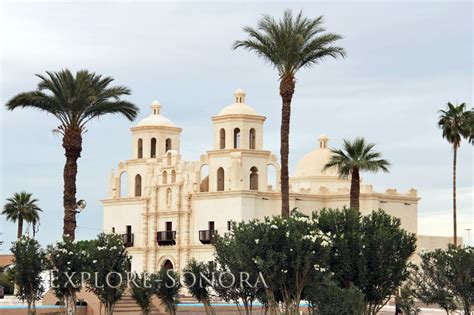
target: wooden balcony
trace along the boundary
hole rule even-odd
[[[133,233],[131,234],[122,234],[123,240],[125,247],[133,247],[134,245],[134,235]]]
[[[171,245],[175,245],[176,243],[176,231],[160,231],[158,232],[157,233],[157,241],[158,245],[163,246]]]
[[[199,239],[202,244],[209,244],[213,243],[214,239],[214,237],[217,232],[216,230],[200,230],[199,233]]]

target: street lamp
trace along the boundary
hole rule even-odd
[[[87,202],[85,200],[81,199],[76,203],[76,208],[75,212],[78,213],[79,213],[86,208],[87,204]]]

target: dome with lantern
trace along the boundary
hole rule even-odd
[[[160,111],[162,106],[159,102],[155,100],[151,105],[151,109],[152,113],[147,117],[141,120],[137,125],[137,127],[151,126],[154,127],[176,127],[176,125],[169,119],[161,115]]]
[[[246,94],[243,90],[239,88],[234,93],[234,103],[228,106],[223,108],[219,113],[218,116],[233,115],[247,115],[260,116],[254,108],[250,106],[245,103],[245,98]]]
[[[321,135],[318,140],[319,140],[319,147],[305,155],[298,163],[296,168],[295,175],[297,177],[323,177],[328,176],[335,177],[339,175],[336,168],[327,169],[323,171],[324,167],[330,159],[332,154],[331,150],[328,147],[328,143],[329,139],[326,135]]]

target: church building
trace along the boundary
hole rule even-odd
[[[103,232],[122,234],[129,253],[132,257],[132,271],[154,272],[164,267],[181,270],[191,258],[201,261],[213,260],[212,236],[216,233],[224,233],[229,230],[232,221],[258,219],[279,214],[281,209],[281,195],[279,189],[280,168],[277,156],[264,148],[264,123],[266,118],[246,103],[244,90],[239,89],[234,92],[234,102],[211,118],[213,127],[213,147],[200,156],[200,161],[183,160],[180,151],[180,136],[182,129],[162,115],[162,106],[156,101],[152,103],[150,115],[131,128],[132,135],[131,158],[118,164],[118,168],[110,175],[108,199],[102,200],[104,208]],[[299,161],[295,172],[290,178],[290,209],[296,208],[307,214],[324,207],[337,209],[349,204],[350,180],[338,178],[336,170],[321,171],[331,155],[328,137],[322,135],[315,144],[314,148]],[[401,219],[403,228],[412,233],[417,233],[417,210],[419,199],[415,188],[401,194],[395,189],[388,189],[384,192],[376,192],[372,186],[361,184],[360,208],[363,215],[381,207],[388,213]],[[419,248],[445,247],[449,238],[419,236]]]

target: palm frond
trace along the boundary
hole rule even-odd
[[[242,28],[249,38],[234,42],[233,49],[242,48],[254,52],[268,62],[279,71],[280,76],[287,75],[294,75],[299,69],[316,64],[321,60],[328,57],[335,58],[347,56],[345,50],[341,47],[334,44],[342,38],[341,34],[325,33],[326,30],[322,27],[323,21],[323,16],[313,19],[305,17],[301,11],[295,16],[291,10],[285,10],[282,18],[277,21],[271,15],[264,14],[257,24],[257,28],[247,27]]]
[[[380,171],[387,172],[389,171],[390,163],[386,160],[381,158],[382,154],[379,152],[374,151],[375,144],[366,142],[364,138],[359,137],[351,141],[344,138],[342,149],[331,149],[332,155],[324,168],[324,170],[329,168],[336,167],[341,178],[346,178],[351,175],[353,168],[362,171],[376,172]]]

